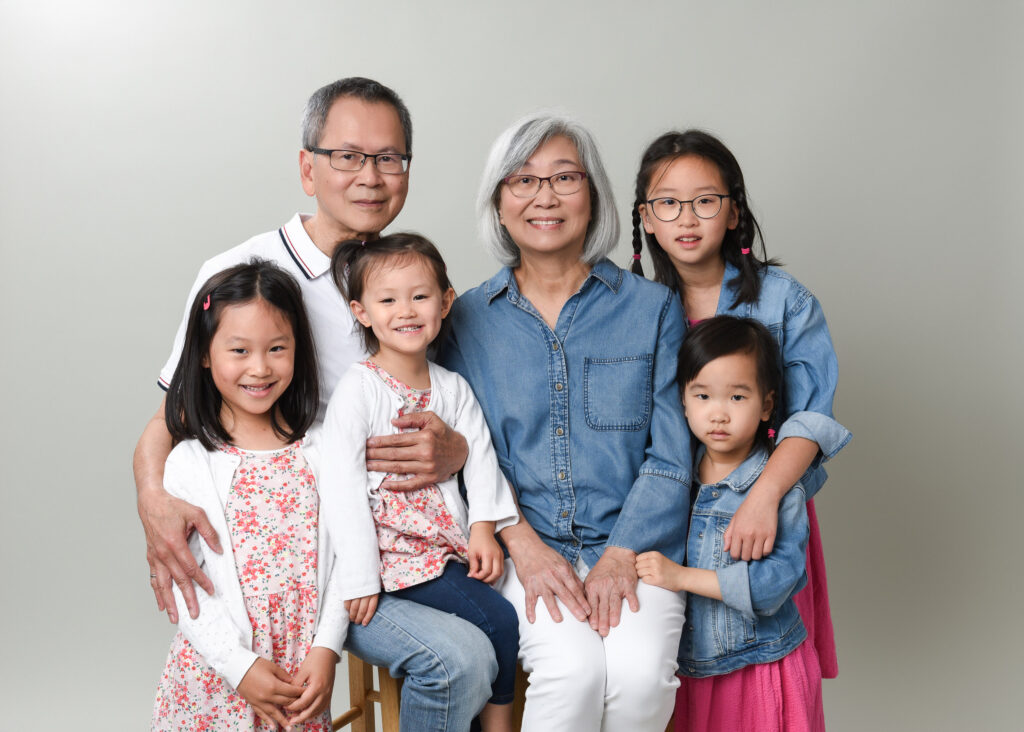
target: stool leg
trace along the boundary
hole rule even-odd
[[[521,666],[517,664],[514,691],[514,698],[512,704],[512,726],[513,730],[520,730],[521,728],[525,705],[525,698],[526,690],[529,685],[528,676]]]
[[[382,731],[387,732],[399,732],[400,708],[400,699],[402,680],[393,678],[386,667],[377,667],[380,695]]]
[[[352,732],[375,732],[374,709],[374,703],[366,696],[374,690],[373,681],[373,666],[365,662],[349,652],[349,676],[350,706],[359,708],[363,711],[360,717],[352,721]]]

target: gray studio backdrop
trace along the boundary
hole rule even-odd
[[[740,159],[771,252],[819,296],[829,320],[842,369],[835,413],[855,433],[818,502],[838,638],[840,678],[824,684],[830,730],[1017,729],[1022,670],[1019,448],[1022,430],[1020,307],[1022,163],[1022,7],[1020,3],[514,2],[37,2],[0,1],[0,222],[4,465],[0,539],[3,577],[0,729],[143,730],[173,629],[153,610],[130,470],[131,448],[161,396],[155,385],[193,276],[203,259],[311,208],[297,181],[298,121],[307,94],[336,77],[359,74],[379,78],[402,93],[414,116],[415,152],[408,203],[394,228],[420,230],[439,242],[458,290],[473,286],[497,268],[475,239],[472,200],[488,144],[512,119],[541,106],[567,109],[591,127],[602,147],[625,224],[638,155],[649,140],[669,127],[702,126],[722,135]],[[626,231],[615,259],[624,266],[629,256]]]

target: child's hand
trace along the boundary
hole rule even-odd
[[[349,611],[350,617],[350,622],[366,626],[371,620],[375,613],[378,601],[378,593],[371,595],[344,601],[345,609]]]
[[[682,580],[681,575],[684,568],[675,562],[669,559],[659,552],[653,551],[640,554],[636,557],[636,570],[641,580],[648,584],[658,586],[671,591],[679,591],[684,589],[681,584]]]
[[[489,584],[494,582],[501,577],[503,571],[504,555],[494,536],[494,522],[484,522],[474,523],[471,527],[468,548],[469,569],[468,576]]]
[[[286,729],[290,729],[290,723],[283,712],[282,707],[289,705],[301,697],[303,690],[301,686],[295,685],[286,671],[265,658],[257,658],[238,684],[237,691],[253,708],[257,715],[265,722],[275,728],[279,725]]]
[[[332,650],[322,647],[312,646],[294,678],[294,683],[304,688],[301,697],[285,708],[289,716],[289,724],[298,725],[322,713],[329,705],[333,687],[336,665],[340,660]]]
[[[746,561],[759,560],[771,553],[777,531],[779,501],[775,500],[767,491],[756,491],[756,481],[735,513],[723,536],[723,551],[728,551],[733,559]]]

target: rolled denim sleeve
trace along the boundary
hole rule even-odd
[[[757,616],[770,616],[776,613],[787,599],[800,589],[805,580],[806,549],[809,533],[805,494],[799,484],[788,492],[780,505],[778,531],[773,551],[763,559],[746,562],[737,562],[716,570],[724,603],[738,611],[749,620],[756,621]]]
[[[815,467],[823,461],[833,458],[850,440],[853,435],[832,417],[814,411],[801,411],[790,415],[780,428],[776,439],[780,442],[788,437],[801,437],[816,442],[820,450],[820,456],[811,466]]]
[[[802,411],[810,411],[832,417],[833,402],[838,378],[838,367],[837,360],[824,314],[818,302],[811,293],[801,288],[799,295],[793,304],[788,306],[785,317],[782,350],[784,385],[784,414],[789,415]]]
[[[622,509],[609,535],[608,544],[639,552],[655,550],[680,563],[684,560],[689,508],[690,471],[692,464],[690,433],[683,415],[676,379],[678,355],[684,333],[681,308],[676,295],[672,294],[666,301],[661,314],[661,322],[655,354],[652,391],[653,401],[649,442],[638,475],[628,493]]]

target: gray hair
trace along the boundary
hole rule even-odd
[[[302,119],[302,145],[305,150],[319,146],[328,114],[334,102],[341,98],[348,97],[357,98],[370,103],[385,103],[391,105],[396,111],[404,134],[405,154],[412,155],[412,126],[410,113],[401,98],[390,88],[373,80],[362,77],[346,77],[320,88],[309,98]]]
[[[481,179],[476,206],[479,232],[491,253],[504,265],[518,266],[521,252],[500,221],[498,206],[500,199],[500,187],[504,179],[521,168],[540,145],[552,137],[563,136],[573,142],[586,173],[591,196],[591,217],[585,239],[582,260],[592,265],[610,253],[617,243],[619,234],[619,222],[612,189],[592,135],[577,121],[569,117],[549,112],[536,112],[519,120],[502,132],[491,148]]]

